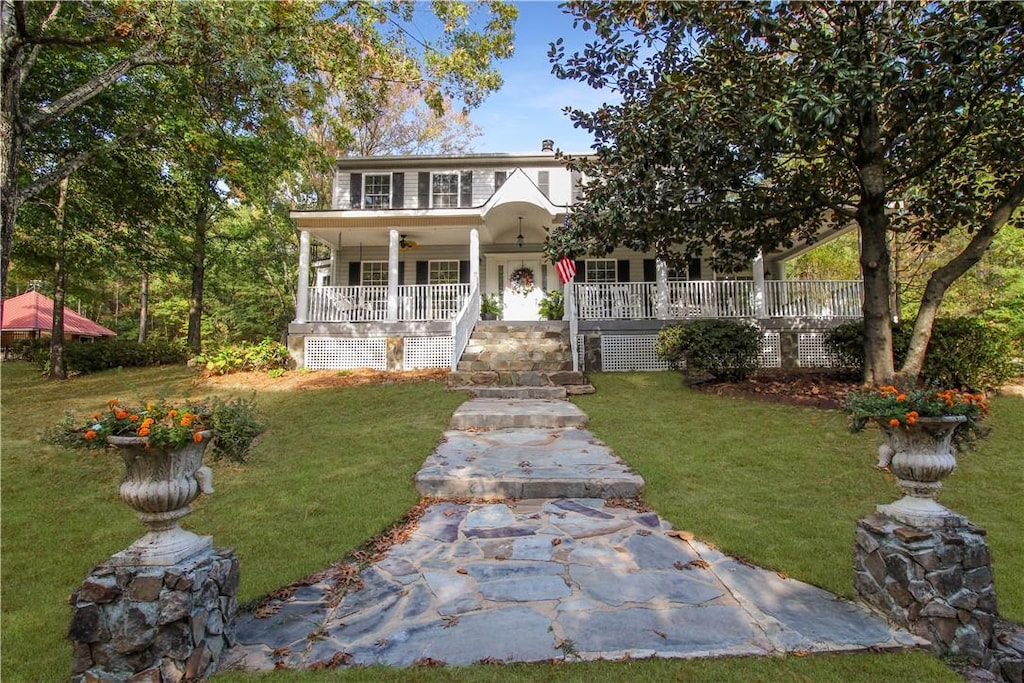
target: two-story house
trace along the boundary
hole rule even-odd
[[[552,141],[546,139],[537,154],[483,154],[344,158],[336,161],[332,210],[292,212],[301,236],[296,316],[289,328],[289,348],[299,365],[310,369],[454,367],[478,318],[481,296],[492,295],[502,300],[504,321],[536,321],[543,292],[563,288],[553,264],[547,262],[542,251],[547,232],[561,225],[579,193],[581,179],[555,158]],[[783,263],[807,248],[766,255],[743,273],[718,274],[697,258],[679,273],[650,255],[622,249],[603,256],[577,260],[575,280],[566,286],[566,324],[572,337],[576,361],[587,369],[664,368],[652,354],[654,334],[669,321],[699,317],[732,317],[758,320],[766,334],[766,365],[792,362],[798,340],[784,335],[813,335],[838,320],[860,315],[860,285],[856,282],[785,282]]]

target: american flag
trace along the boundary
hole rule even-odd
[[[574,261],[567,256],[563,256],[561,260],[555,266],[562,284],[565,284],[574,278],[576,273],[576,266]],[[567,212],[563,224],[563,229],[569,228],[570,217]]]

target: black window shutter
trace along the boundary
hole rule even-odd
[[[399,260],[398,267],[398,282],[399,286],[404,285],[404,270],[405,262]]]
[[[700,280],[702,275],[701,268],[701,258],[691,258],[688,263],[688,280]]]
[[[472,207],[472,171],[461,171],[460,188],[460,198],[459,207]]]
[[[405,173],[392,173],[392,195],[391,208],[404,208],[404,183]]]
[[[617,260],[617,282],[630,282],[630,265],[628,260]]]
[[[507,178],[508,172],[506,171],[494,171],[494,189],[496,190],[500,188],[505,182]]]
[[[550,179],[550,171],[538,171],[538,187],[539,189],[545,197],[549,197]]]
[[[430,204],[430,172],[418,172],[418,208],[429,208]]]
[[[351,208],[361,208],[362,175],[361,173],[350,173],[350,202]]]
[[[428,266],[428,261],[416,261],[415,268],[416,266],[416,284],[421,285],[428,284],[429,277]]]
[[[576,277],[576,281],[581,282],[586,282],[586,260],[576,260],[575,263],[577,272]]]
[[[356,261],[349,262],[349,273],[348,284],[351,286],[357,286],[361,284],[360,276],[361,274],[360,262]]]
[[[647,282],[655,282],[657,278],[657,274],[656,259],[643,259],[644,281]]]
[[[459,265],[459,283],[468,283],[470,280],[470,261],[466,260],[460,260]]]

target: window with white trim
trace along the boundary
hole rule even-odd
[[[592,260],[586,260],[585,275],[585,282],[590,283],[608,283],[617,281],[617,264],[615,259],[594,259]]]
[[[444,173],[433,173],[431,179],[432,183],[431,200],[431,206],[434,208],[458,208],[460,195],[459,190],[459,173],[455,172],[448,172]]]
[[[388,261],[363,261],[361,264],[361,273],[360,284],[363,286],[386,286],[388,283]]]
[[[391,191],[391,174],[365,174],[363,177],[363,205],[365,209],[386,209],[390,208]]]
[[[428,284],[457,284],[460,280],[460,265],[458,260],[430,260],[428,266]]]

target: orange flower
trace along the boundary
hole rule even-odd
[[[150,417],[146,417],[142,422],[140,426],[144,428],[148,427],[154,424],[155,420]]]
[[[87,430],[84,435],[84,439],[90,441],[95,439],[99,434],[94,430]]]
[[[182,417],[180,421],[180,425],[186,427],[190,426],[193,420],[193,416],[189,413],[185,413]]]
[[[128,413],[126,411],[120,410],[115,413],[115,417],[118,419],[124,419],[128,417]]]
[[[141,427],[138,431],[138,436],[143,437],[147,437],[150,433],[150,429],[147,427]]]
[[[92,414],[92,419],[97,420],[101,418],[101,417],[100,413],[97,412]]]
[[[916,423],[917,419],[915,417],[907,416],[906,421],[908,425],[912,425]]]
[[[203,436],[201,432],[197,432],[193,434],[193,440],[195,443],[199,443],[203,441]]]
[[[900,425],[900,421],[898,419],[894,418],[889,421],[889,426],[892,427],[896,427]]]
[[[178,413],[178,411],[173,409],[168,412],[168,416],[173,419],[177,417]]]
[[[910,411],[906,413],[906,417],[910,418],[911,416],[915,419],[921,416],[919,414],[917,411]]]
[[[896,400],[900,402],[905,401],[907,397],[907,395],[902,393],[897,396]]]
[[[137,422],[140,420],[140,416],[137,414],[132,414],[129,418],[129,420],[133,422]]]

